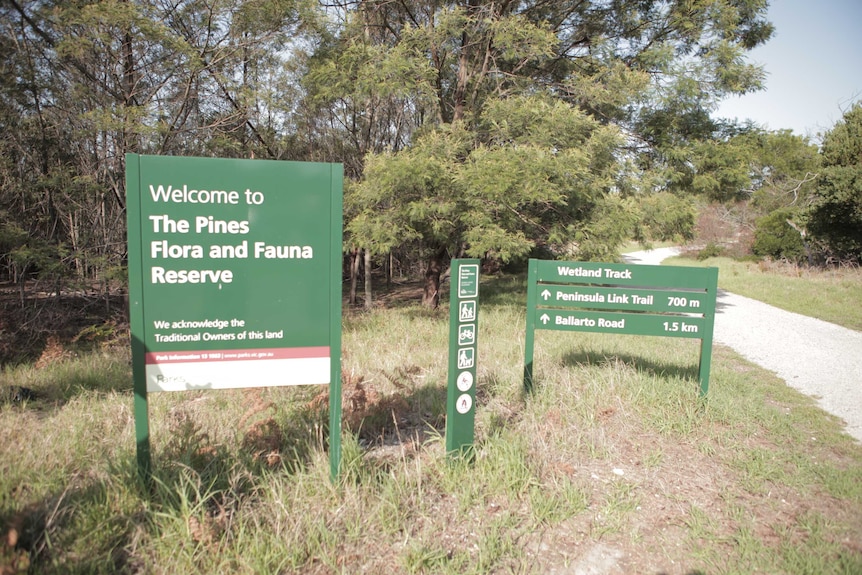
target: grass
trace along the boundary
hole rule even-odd
[[[862,269],[821,270],[777,263],[737,261],[726,257],[715,257],[700,261],[678,257],[663,262],[672,265],[719,267],[719,287],[733,293],[755,299],[786,310],[817,318],[855,330],[862,330],[862,308],[859,304],[862,299]]]
[[[326,415],[317,386],[153,394],[150,403],[155,482],[148,488],[136,480],[129,354],[122,348],[62,358],[41,369],[26,365],[3,370],[0,383],[35,389],[37,400],[0,407],[0,573],[540,573],[585,570],[586,557],[613,556],[622,572],[727,574],[731,573],[850,574],[862,573],[862,448],[810,400],[724,347],[714,349],[709,402],[697,401],[697,342],[662,338],[538,332],[534,394],[522,394],[524,279],[503,275],[482,281],[475,452],[473,460],[449,459],[444,452],[447,309],[431,312],[409,304],[345,314],[344,327],[345,433],[342,474],[335,484],[329,480]]]

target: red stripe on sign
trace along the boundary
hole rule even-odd
[[[316,347],[276,348],[221,350],[187,351],[157,352],[148,352],[145,356],[145,363],[149,365],[158,364],[207,362],[265,360],[330,357],[330,348],[326,345]]]

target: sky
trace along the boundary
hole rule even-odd
[[[775,25],[775,32],[769,42],[748,52],[748,62],[763,65],[767,73],[764,91],[726,99],[712,116],[743,120],[749,119],[769,130],[792,129],[795,134],[808,137],[814,142],[819,142],[817,135],[831,129],[853,102],[862,101],[862,0],[771,0],[767,18]]]

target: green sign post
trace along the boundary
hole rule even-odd
[[[718,272],[717,268],[705,268],[530,260],[528,269],[527,318],[525,349],[524,387],[529,390],[532,386],[535,333],[536,329],[611,333],[701,339],[699,375],[701,397],[705,397],[708,391]]]
[[[330,385],[330,460],[333,477],[340,466],[341,396],[340,352],[341,336],[342,167],[336,164],[226,159],[142,156],[126,155],[129,287],[138,465],[144,475],[149,475],[150,457],[147,393],[151,392],[314,384]]]
[[[450,321],[446,438],[446,449],[449,454],[463,453],[471,448],[474,441],[476,371],[477,360],[478,326],[479,278],[480,263],[478,259],[455,259],[451,261]]]

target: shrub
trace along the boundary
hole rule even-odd
[[[718,257],[724,255],[726,251],[725,248],[717,244],[710,242],[704,248],[699,251],[697,255],[697,259],[701,261],[707,259],[711,257]]]
[[[862,259],[862,102],[857,102],[825,136],[821,150],[824,168],[818,181],[813,204],[808,215],[808,228],[814,237],[825,243],[827,248],[840,259],[852,261]]]
[[[640,202],[639,207],[642,215],[639,230],[639,235],[648,240],[663,241],[684,241],[691,240],[694,236],[696,210],[692,200],[687,197],[680,197],[668,192],[661,192],[644,197]]]
[[[788,223],[798,212],[792,208],[782,208],[756,220],[755,237],[752,250],[756,255],[765,256],[797,262],[803,259],[806,253],[805,245],[801,233]]]

